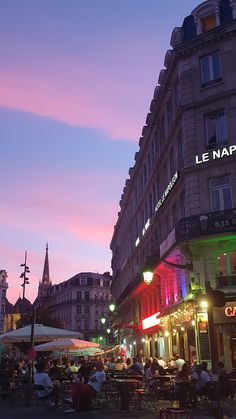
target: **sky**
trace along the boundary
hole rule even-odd
[[[202,1],[196,0],[0,0],[0,142],[1,164],[0,187],[1,194],[0,213],[0,269],[7,270],[9,287],[7,293],[8,300],[13,303],[22,295],[21,264],[27,249],[30,282],[26,289],[26,297],[32,301],[36,298],[39,281],[42,277],[46,243],[49,247],[50,276],[53,284],[61,282],[80,272],[111,272],[111,257],[110,244],[117,218],[120,199],[129,168],[134,166],[134,157],[158,79],[174,27],[182,25],[184,19]]]

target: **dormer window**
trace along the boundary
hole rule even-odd
[[[208,16],[201,19],[202,32],[206,32],[216,27],[216,16],[214,15],[210,15],[212,16]]]
[[[197,30],[198,35],[202,33],[206,32],[220,25],[219,12],[220,14],[219,5],[219,1],[217,0],[209,0],[202,3],[193,10],[192,15],[194,19]]]

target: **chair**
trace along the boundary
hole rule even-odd
[[[160,419],[192,419],[192,411],[188,409],[174,408],[161,408],[160,411]]]
[[[33,384],[33,389],[35,397],[36,400],[40,402],[45,403],[50,400],[51,396],[51,394],[48,394],[44,396],[40,396],[38,392],[41,391],[45,391],[45,387],[42,385],[37,384]]]
[[[148,409],[146,410],[154,409],[155,411],[158,410],[159,405],[157,395],[155,392],[150,389],[140,388],[142,389],[136,389],[137,400],[138,404],[138,408],[139,410]]]

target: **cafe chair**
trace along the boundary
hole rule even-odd
[[[46,396],[41,396],[39,395],[39,391],[45,390],[45,387],[42,385],[37,384],[33,384],[33,390],[36,401],[38,401],[40,403],[44,404],[48,406],[49,405],[53,406],[53,402],[51,402],[51,394],[45,395]]]
[[[171,407],[173,408],[161,408],[160,411],[160,419],[191,419],[193,418],[192,413],[192,411],[188,409],[177,408]]]

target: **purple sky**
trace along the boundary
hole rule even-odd
[[[1,194],[0,217],[1,236],[0,253],[0,269],[7,269],[9,287],[7,295],[12,303],[22,294],[20,275],[22,271],[20,264],[24,262],[24,251],[28,250],[28,264],[31,271],[26,296],[31,300],[35,299],[39,279],[42,275],[46,241],[49,245],[50,276],[53,283],[60,282],[82,271],[104,272],[110,269],[111,254],[109,246],[119,209],[118,205],[129,167],[134,165],[134,156],[158,78],[174,27],[182,25],[183,19],[201,2],[196,0],[52,0],[2,0],[0,4],[0,125],[1,167],[0,186]]]

